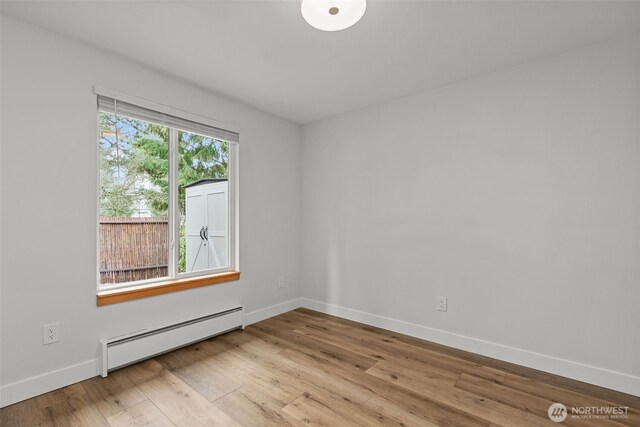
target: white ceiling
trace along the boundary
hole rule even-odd
[[[554,1],[435,1],[369,0],[366,14],[358,24],[344,31],[329,33],[311,28],[302,18],[298,0],[260,1],[175,1],[2,1],[3,12],[123,55],[160,71],[183,79],[298,123],[304,124],[375,103],[443,85],[495,70],[640,30],[640,2]]]

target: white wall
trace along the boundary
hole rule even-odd
[[[421,330],[426,337],[640,394],[640,135],[640,36],[634,36],[597,45],[369,108],[303,128],[303,161],[304,297],[309,298],[307,305],[404,330]],[[445,313],[436,311],[436,296],[448,296],[449,310]]]
[[[5,401],[38,385],[62,386],[61,382],[94,373],[99,339],[204,314],[239,303],[245,303],[248,313],[299,297],[299,267],[300,185],[299,180],[300,128],[296,125],[105,53],[6,16],[2,16],[2,157],[1,161],[2,205],[1,231],[2,287],[1,325],[2,329],[1,379]],[[240,281],[98,308],[95,301],[96,229],[96,99],[92,89],[95,84],[237,126],[240,130],[240,264],[242,277]],[[43,323],[60,322],[61,343],[46,346],[42,345]],[[276,279],[280,274],[285,276],[286,288],[278,291]],[[28,381],[32,377],[65,368],[63,372]]]

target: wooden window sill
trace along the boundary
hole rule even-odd
[[[103,306],[169,293],[185,290],[193,288],[218,284],[239,280],[240,276],[240,272],[235,271],[227,272],[167,281],[136,287],[102,291],[97,293],[97,306]]]

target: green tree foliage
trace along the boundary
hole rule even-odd
[[[143,185],[141,192],[142,198],[151,210],[153,216],[165,216],[168,212],[168,205],[169,183],[168,179],[169,165],[169,132],[166,127],[138,121],[141,125],[132,139],[132,155],[130,161],[131,173],[142,183],[148,183],[152,185]]]
[[[228,169],[228,143],[200,135],[187,132],[179,132],[178,151],[178,197],[180,213],[185,214],[185,186],[201,179],[227,177]],[[166,212],[168,208],[168,143],[164,135],[168,129],[155,125],[148,125],[146,130],[149,134],[134,141],[135,153],[141,158],[135,163],[139,174],[147,177],[159,190],[153,189],[146,192],[145,196],[154,212]]]
[[[115,116],[102,114],[99,116],[100,124],[100,214],[106,216],[129,216],[133,214],[135,200],[137,193],[135,182],[129,175],[127,165],[131,154],[130,145],[119,143],[121,136],[118,129]]]
[[[121,216],[131,215],[135,210],[137,202],[150,208],[154,216],[166,215],[168,211],[169,131],[167,127],[119,116],[100,114],[101,131],[100,140],[101,162],[101,211],[102,215]],[[228,177],[228,143],[193,133],[179,131],[178,145],[178,198],[181,215],[185,212],[185,193],[184,186],[201,179]]]

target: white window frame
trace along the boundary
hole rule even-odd
[[[238,242],[239,234],[238,221],[239,217],[238,212],[239,197],[238,190],[239,143],[226,141],[229,145],[228,172],[228,242],[229,267],[208,269],[191,272],[180,273],[177,268],[179,264],[180,218],[178,195],[178,131],[194,132],[190,130],[184,130],[179,127],[158,123],[169,128],[169,207],[168,211],[169,225],[168,274],[164,277],[113,284],[100,284],[100,202],[99,198],[100,184],[100,155],[96,153],[97,169],[96,238],[96,274],[97,292],[130,288],[151,287],[155,285],[173,281],[230,272],[239,271],[239,255]],[[149,110],[239,134],[236,127],[204,117],[108,89],[96,86],[93,94],[110,98]],[[102,111],[96,108],[96,116],[97,142],[99,138],[100,128],[98,118]]]

